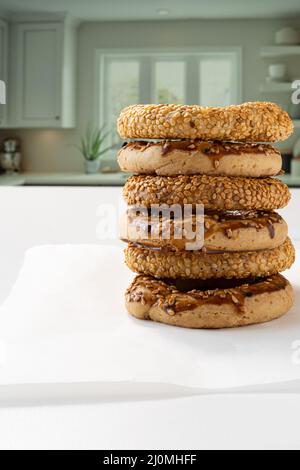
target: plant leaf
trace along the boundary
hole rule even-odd
[[[112,130],[104,131],[107,126],[105,122],[99,129],[94,127],[89,123],[87,126],[86,131],[84,135],[80,137],[80,145],[74,145],[80,152],[84,157],[86,159],[92,161],[98,159],[102,155],[112,148],[112,145],[107,147],[102,150],[101,148],[105,139],[111,134]]]
[[[99,156],[103,155],[103,154],[112,149],[112,146],[110,146],[100,151],[98,155]]]

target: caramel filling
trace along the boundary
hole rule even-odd
[[[276,154],[280,155],[280,152],[272,146],[268,144],[234,143],[216,141],[186,140],[169,140],[158,142],[136,141],[127,143],[125,142],[122,147],[125,148],[137,150],[142,152],[151,147],[161,147],[161,155],[167,155],[176,150],[188,152],[198,151],[206,155],[217,159],[224,155],[229,155],[233,154],[237,155],[245,153],[248,154]]]
[[[122,147],[125,147],[130,150],[135,150],[142,153],[147,149],[155,147],[160,147],[162,156],[167,156],[175,151],[188,152],[197,152],[208,157],[211,162],[211,164],[216,170],[220,165],[221,158],[227,155],[258,155],[258,154],[267,156],[272,155],[280,155],[280,152],[272,146],[267,144],[235,143],[223,142],[215,141],[209,142],[197,140],[169,140],[158,142],[136,141],[128,143],[125,142]]]
[[[192,280],[168,280],[158,281],[142,276],[138,276],[129,290],[127,294],[130,301],[135,302],[145,301],[152,306],[157,305],[163,308],[165,312],[171,315],[185,311],[194,309],[201,305],[207,304],[220,305],[228,304],[234,305],[238,312],[243,313],[246,299],[258,295],[265,293],[271,293],[285,289],[289,283],[282,275],[278,274],[267,278],[229,279]]]
[[[198,291],[200,289],[189,291],[188,295],[192,297],[196,304],[194,308],[199,305],[207,303],[217,305],[230,304],[234,304],[236,308],[239,312],[243,312],[245,307],[245,300],[250,297],[264,293],[269,293],[284,289],[287,285],[287,281],[281,276],[279,275],[272,278],[268,278],[262,281],[257,279],[238,280],[234,279],[231,283],[232,287],[226,288],[222,287],[227,284],[230,285],[229,280],[223,279],[212,282],[211,287],[207,290]],[[167,313],[170,308],[175,313],[179,313],[187,309],[184,303],[179,301],[172,305],[164,304],[163,308]]]
[[[225,211],[221,212],[213,211],[206,211],[204,222],[204,239],[208,239],[215,234],[221,232],[229,239],[234,238],[238,230],[245,230],[251,228],[258,230],[267,228],[271,240],[275,238],[275,224],[283,223],[280,215],[274,212],[244,211]],[[176,249],[181,250],[185,248],[186,240],[184,236],[180,239],[174,238],[175,228],[175,224],[182,224],[182,220],[175,220],[171,216],[170,233],[170,244],[162,247],[153,245],[150,234],[152,229],[155,229],[154,233],[158,234],[157,239],[162,236],[163,228],[163,223],[167,221],[161,217],[158,222],[157,220],[151,223],[151,217],[149,212],[148,218],[144,216],[137,216],[134,210],[128,209],[127,214],[128,222],[137,229],[141,236],[135,240],[131,240],[136,246],[163,251],[173,251]],[[206,252],[221,253],[223,251],[209,251],[204,247],[202,251]],[[193,221],[192,226],[194,233],[196,229],[196,222]],[[127,244],[130,240],[123,239]]]
[[[267,228],[271,239],[274,239],[275,235],[275,229],[274,224],[281,223],[282,219],[277,213],[252,211],[238,211],[218,212],[207,211],[208,220],[205,223],[205,238],[208,238],[215,233],[221,231],[229,238],[234,237],[234,231],[237,230],[252,228],[259,229]]]

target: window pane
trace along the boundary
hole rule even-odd
[[[180,104],[185,102],[185,95],[184,91],[185,87],[185,66],[184,62],[166,61],[157,61],[155,64],[155,103],[176,103]]]
[[[106,71],[105,92],[107,92],[106,101],[106,115],[107,123],[115,125],[116,121],[121,109],[129,105],[139,103],[139,62],[134,60],[117,60],[115,61],[110,61]]]
[[[200,104],[203,106],[225,106],[231,104],[231,88],[232,78],[231,61],[227,59],[203,59],[200,63]]]

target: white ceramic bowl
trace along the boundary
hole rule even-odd
[[[284,64],[271,64],[269,67],[269,75],[272,80],[283,80],[285,79],[287,70],[287,66]]]
[[[290,27],[286,27],[277,32],[275,36],[275,43],[278,45],[296,45],[300,43],[300,31],[294,28]]]

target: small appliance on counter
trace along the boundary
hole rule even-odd
[[[0,156],[0,166],[3,171],[8,174],[14,174],[20,172],[21,158],[20,147],[20,143],[18,139],[14,138],[6,138],[3,143],[3,147]]]

